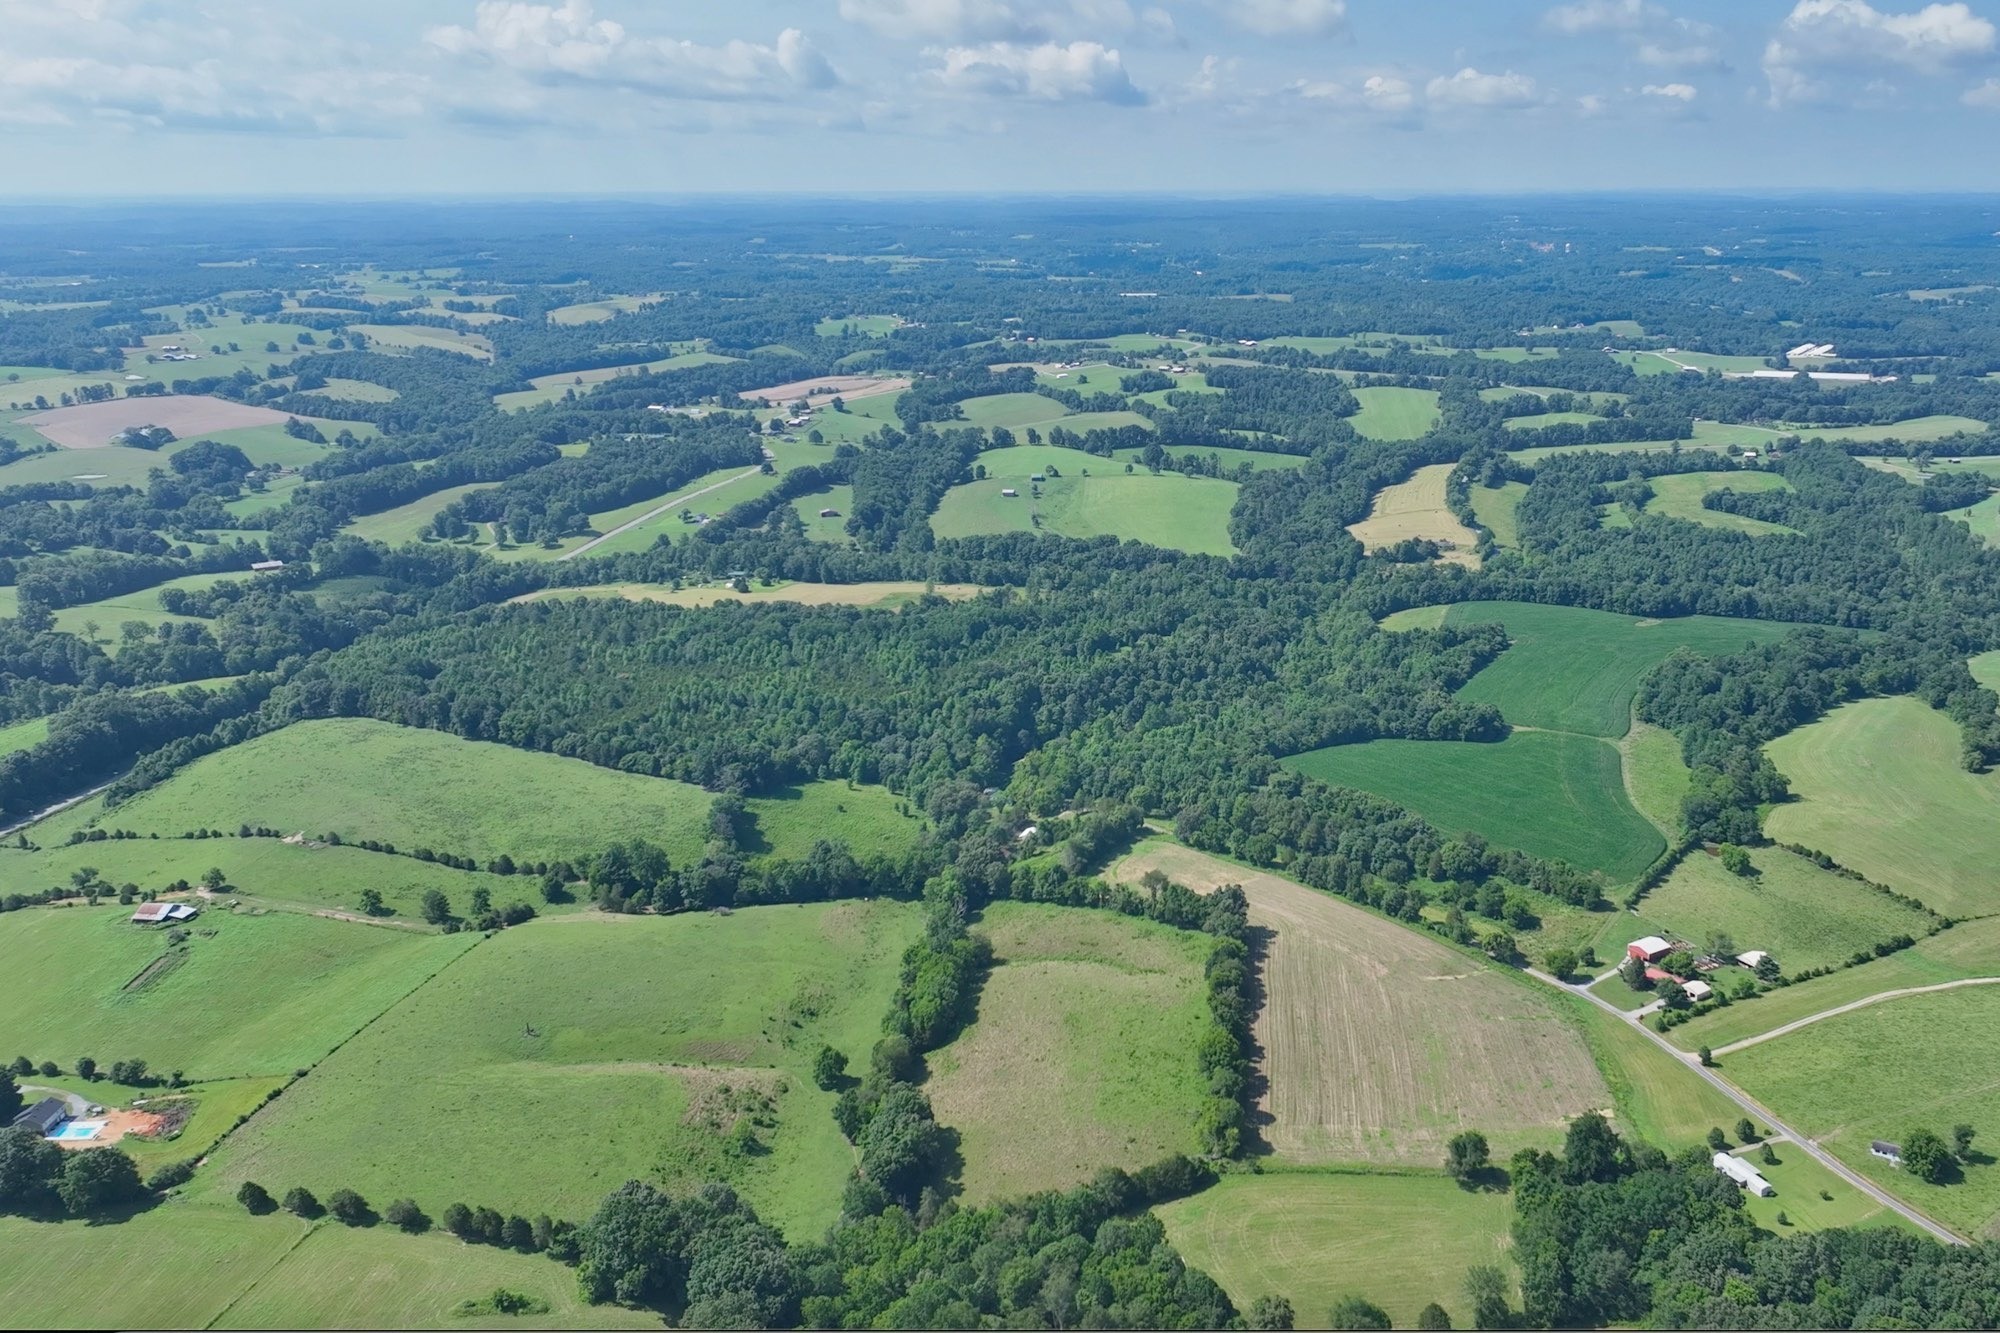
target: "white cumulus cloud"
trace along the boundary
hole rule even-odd
[[[1543,18],[1544,26],[1565,36],[1602,32],[1628,32],[1641,30],[1667,18],[1665,11],[1645,0],[1579,0],[1575,3],[1560,5],[1546,12]]]
[[[1467,66],[1449,77],[1441,76],[1430,80],[1426,87],[1426,96],[1431,104],[1443,107],[1502,109],[1517,109],[1536,105],[1540,100],[1537,82],[1533,77],[1509,71],[1499,74],[1488,74]]]
[[[2000,31],[1964,3],[1934,3],[1906,13],[1880,11],[1865,0],[1800,0],[1767,45],[1763,62],[1773,104],[1820,100],[1838,91],[1828,77],[1839,74],[1864,75],[1894,68],[1928,75],[1990,61],[2000,49]]]
[[[947,48],[934,77],[950,91],[1051,102],[1101,102],[1119,105],[1143,105],[1147,96],[1132,82],[1119,51],[1088,40],[1061,44],[1051,42],[1035,45],[1005,42]]]
[[[1237,25],[1255,34],[1270,37],[1295,36],[1322,37],[1344,33],[1347,28],[1347,0],[1211,0],[1212,5]]]
[[[615,20],[597,18],[591,0],[568,0],[560,6],[489,0],[478,5],[471,26],[449,25],[432,28],[425,36],[434,49],[453,57],[507,71],[541,82],[600,84],[668,98],[719,99],[769,97],[779,89],[825,89],[840,82],[835,72],[799,29],[786,29],[772,45],[736,40],[717,45],[635,35]]]
[[[1694,102],[1698,96],[1698,89],[1687,83],[1676,82],[1660,85],[1647,85],[1642,88],[1642,93],[1646,96],[1675,101],[1685,104]]]

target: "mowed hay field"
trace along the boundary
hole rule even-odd
[[[1436,426],[1439,416],[1439,394],[1434,390],[1388,387],[1355,389],[1354,395],[1361,404],[1361,410],[1349,419],[1358,433],[1366,438],[1378,440],[1405,440],[1422,438]]]
[[[1796,534],[1796,530],[1782,525],[1702,507],[1706,495],[1728,490],[1741,494],[1764,493],[1791,489],[1790,483],[1782,476],[1759,472],[1700,472],[1657,477],[1649,480],[1655,496],[1646,504],[1646,512],[1697,523],[1704,526],[1756,536]]]
[[[611,841],[642,836],[663,844],[679,860],[705,843],[709,794],[691,785],[611,770],[575,760],[364,719],[304,721],[201,759],[165,783],[115,810],[106,824],[164,837],[206,827],[232,832],[242,823],[319,836],[334,831],[347,843],[372,838],[406,851],[425,846],[486,861],[505,852],[518,860],[563,859],[597,851]]]
[[[1733,1082],[1821,1143],[1851,1167],[1971,1238],[2000,1238],[2000,1166],[1991,1155],[1990,1143],[2000,1136],[2000,987],[1986,986],[1905,997],[1845,1013],[1723,1057],[1722,1068]],[[1970,1123],[1988,1148],[1960,1169],[1961,1180],[1942,1186],[1929,1185],[1870,1156],[1869,1142],[1877,1138],[1900,1142],[1912,1128],[1927,1127],[1948,1140],[1952,1126]]]
[[[1934,921],[1923,913],[1780,848],[1767,846],[1750,852],[1755,878],[1738,877],[1724,868],[1719,858],[1698,850],[1684,859],[1665,883],[1650,891],[1636,909],[1644,919],[1670,936],[1700,942],[1715,930],[1727,930],[1740,950],[1759,949],[1773,954],[1787,974],[1822,966],[1838,966],[1876,944],[1904,934],[1920,939],[1931,932]]]
[[[1267,1085],[1259,1101],[1264,1141],[1277,1158],[1293,1163],[1374,1162],[1434,1165],[1452,1134],[1475,1127],[1490,1136],[1498,1159],[1523,1146],[1552,1146],[1572,1116],[1611,1106],[1610,1095],[1579,1031],[1566,1021],[1552,997],[1430,937],[1278,876],[1248,869],[1160,840],[1146,844],[1116,867],[1116,878],[1130,883],[1152,868],[1196,889],[1242,884],[1249,897],[1251,925],[1267,933],[1261,972],[1266,999],[1253,1028]]]
[[[928,1090],[940,1121],[960,1132],[965,1193],[972,1202],[1080,1184],[1108,1165],[1136,1169],[1170,1155],[1196,1151],[1193,1124],[1207,1089],[1195,1060],[1195,1047],[1208,1019],[1202,969],[1213,941],[1206,936],[1111,913],[1033,904],[1001,903],[988,908],[977,928],[994,942],[995,965],[980,992],[975,1016],[956,1040],[931,1054]]]
[[[51,410],[22,418],[23,422],[65,449],[88,450],[106,446],[123,430],[149,425],[169,427],[177,438],[190,439],[206,434],[240,428],[284,424],[287,418],[282,412],[211,397],[172,395],[158,397],[126,398]]]
[[[1471,502],[1476,516],[1481,524],[1492,532],[1496,545],[1511,549],[1519,544],[1517,511],[1529,488],[1526,483],[1508,482],[1495,489],[1475,485],[1471,491]]]
[[[1465,526],[1446,504],[1446,483],[1456,465],[1442,464],[1420,468],[1410,479],[1377,493],[1368,518],[1346,529],[1371,553],[1411,539],[1434,540],[1448,547],[1443,560],[1476,567],[1478,561],[1474,551],[1479,535]]]
[[[1473,602],[1451,606],[1442,623],[1456,627],[1497,622],[1509,632],[1510,647],[1458,692],[1462,700],[1496,705],[1511,724],[1611,738],[1623,737],[1630,728],[1632,701],[1639,683],[1646,673],[1682,646],[1713,657],[1781,638],[1794,627],[1775,623],[1701,616],[1662,620],[1649,620],[1579,608],[1502,602]]]
[[[1156,1209],[1171,1241],[1190,1265],[1208,1271],[1245,1311],[1259,1296],[1282,1295],[1292,1303],[1300,1328],[1322,1327],[1336,1299],[1357,1294],[1385,1309],[1396,1328],[1412,1328],[1421,1309],[1434,1300],[1450,1313],[1455,1327],[1471,1327],[1471,1311],[1462,1289],[1467,1268],[1483,1264],[1506,1267],[1512,1209],[1505,1193],[1465,1191],[1443,1176],[1297,1172],[1230,1176],[1200,1194]]]
[[[296,914],[238,915],[213,906],[196,918],[184,947],[170,948],[166,932],[129,924],[130,909],[113,906],[34,909],[0,915],[0,954],[11,961],[0,978],[0,1008],[16,1053],[68,1067],[88,1054],[103,1064],[136,1056],[161,1072],[182,1069],[192,1081],[284,1074],[313,1063],[466,951],[473,939],[367,926]]]
[[[591,914],[532,923],[492,936],[344,1046],[226,1143],[205,1175],[209,1192],[227,1198],[244,1179],[306,1183],[321,1193],[346,1185],[373,1199],[410,1195],[435,1217],[453,1201],[581,1219],[610,1191],[632,1177],[680,1187],[727,1178],[772,1222],[799,1238],[816,1237],[833,1219],[854,1158],[832,1119],[833,1096],[812,1086],[811,1061],[824,1043],[864,1065],[895,987],[902,953],[919,928],[916,908],[901,904],[849,902],[742,909],[730,915],[606,918]],[[739,1115],[766,1114],[754,1151],[731,1150],[727,1138]]]
[[[976,462],[987,469],[987,478],[951,488],[930,521],[938,538],[1039,531],[1076,538],[1108,536],[1199,554],[1230,555],[1235,549],[1229,535],[1229,519],[1239,488],[1236,483],[1173,473],[1125,472],[1122,464],[1078,451],[1044,446],[1023,446],[986,451]],[[1039,484],[1031,480],[1037,473],[1047,478]]]
[[[1604,872],[1614,883],[1636,878],[1665,848],[1660,830],[1634,810],[1625,786],[1620,755],[1615,746],[1593,737],[1551,732],[1517,731],[1501,743],[1388,740],[1333,747],[1285,758],[1285,766],[1329,784],[1371,792],[1409,808],[1448,832],[1474,831],[1496,844]]]
[[[1980,917],[2000,910],[2000,774],[1970,774],[1961,766],[1961,730],[1944,714],[1911,697],[1866,700],[1842,706],[1824,719],[1771,742],[1765,750],[1790,781],[1795,800],[1772,809],[1765,825],[1774,840],[1802,844],[1822,851],[1876,881],[1918,898],[1938,913]]]

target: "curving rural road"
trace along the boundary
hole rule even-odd
[[[1787,1138],[1836,1175],[1883,1206],[1887,1207],[1947,1244],[1966,1245],[1962,1237],[1862,1177],[1810,1139],[1773,1115],[1768,1109],[1733,1086],[1711,1069],[1699,1065],[1698,1058],[1681,1051],[1635,1016],[1624,1011],[1588,990],[1587,985],[1572,985],[1536,968],[1525,968],[1524,972],[1542,982],[1582,998],[1629,1024],[1741,1108],[1769,1127],[1770,1136]]]
[[[1760,1034],[1715,1049],[1712,1054],[1718,1056],[1733,1053],[1788,1034],[1821,1021],[1882,1002],[1904,997],[1951,990],[1964,987],[2000,984],[2000,977],[1975,977],[1926,986],[1886,991],[1816,1013]]]
[[[760,466],[691,493],[674,498],[558,557],[558,561],[568,561],[583,555],[596,547],[673,509],[685,506],[687,502],[759,474]]]

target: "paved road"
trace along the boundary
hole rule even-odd
[[[669,511],[685,506],[688,502],[757,474],[762,470],[759,466],[692,493],[674,498],[602,535],[558,557],[558,561],[568,561],[581,556],[598,546]]]
[[[1966,1245],[1962,1237],[1863,1178],[1821,1147],[1817,1143],[1779,1120],[1771,1111],[1730,1084],[1712,1069],[1701,1066],[1697,1058],[1679,1050],[1653,1029],[1582,986],[1570,985],[1539,969],[1527,968],[1526,973],[1540,981],[1580,997],[1626,1022],[1768,1128],[1769,1137],[1783,1137],[1797,1145],[1830,1171],[1885,1207],[1891,1209],[1946,1244]]]
[[[1755,1036],[1715,1049],[1712,1054],[1718,1056],[1733,1053],[1785,1035],[1818,1022],[1878,1003],[1902,997],[1945,991],[1964,987],[2000,984],[2000,977],[1980,977],[1963,979],[1921,987],[1907,988],[1886,991],[1816,1013]]]

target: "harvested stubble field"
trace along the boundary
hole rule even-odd
[[[1277,1157],[1296,1163],[1379,1162],[1434,1164],[1453,1134],[1472,1127],[1489,1134],[1499,1158],[1522,1146],[1552,1145],[1575,1114],[1610,1107],[1610,1095],[1579,1032],[1533,988],[1427,936],[1304,886],[1162,841],[1146,844],[1116,867],[1115,877],[1130,883],[1152,868],[1200,891],[1240,883],[1250,898],[1252,925],[1269,933],[1261,971],[1266,1000],[1253,1028],[1266,1085],[1257,1107],[1264,1141]]]
[[[933,1053],[928,1089],[940,1120],[961,1133],[966,1195],[975,1201],[1081,1184],[1108,1165],[1132,1169],[1196,1148],[1192,1125],[1206,1090],[1193,1054],[1207,1017],[1201,973],[1211,942],[1208,937],[1106,912],[1003,902],[988,909],[978,927],[994,944],[995,965],[981,989],[976,1015],[956,1041]]]
[[[1442,464],[1420,468],[1409,480],[1385,489],[1376,495],[1369,517],[1347,529],[1371,553],[1413,539],[1436,541],[1448,547],[1442,560],[1477,568],[1478,558],[1474,552],[1479,535],[1465,526],[1446,504],[1446,483],[1456,465]]]
[[[126,398],[35,413],[20,420],[60,446],[81,450],[107,447],[124,430],[150,425],[167,427],[181,440],[212,432],[260,426],[283,425],[288,418],[284,413],[210,397],[173,395],[157,397]]]
[[[2000,883],[1993,870],[2000,847],[2000,775],[1967,773],[1961,765],[1961,730],[1945,715],[1910,697],[1865,700],[1840,707],[1822,720],[1771,742],[1765,750],[1790,782],[1796,799],[1773,809],[1766,823],[1770,837],[1819,849],[1870,878],[1917,898],[1939,913],[1964,917],[1988,915],[2000,908]]]

